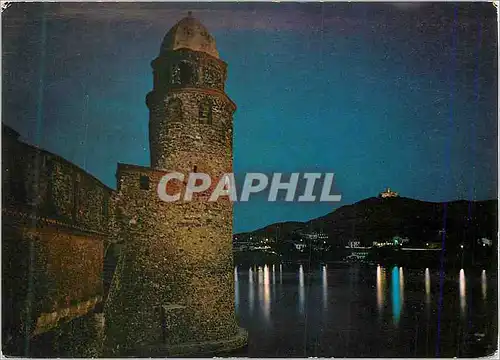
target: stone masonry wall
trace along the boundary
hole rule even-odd
[[[172,344],[228,338],[236,334],[237,328],[234,311],[233,263],[232,258],[232,207],[228,200],[215,203],[203,201],[166,203],[161,201],[156,192],[158,183],[164,172],[132,166],[121,166],[118,171],[119,177],[118,201],[121,212],[122,235],[125,239],[125,247],[122,253],[123,270],[112,286],[109,303],[106,308],[107,332],[113,337],[108,339],[108,346],[116,353],[126,352],[124,347],[137,348],[157,344]],[[140,189],[140,176],[149,176],[150,190]]]
[[[163,344],[170,345],[230,339],[238,332],[234,310],[234,296],[232,246],[232,204],[227,197],[214,202],[207,202],[210,191],[196,196],[192,202],[179,201],[171,203],[162,202],[157,193],[157,185],[164,173],[160,169],[184,173],[186,177],[191,172],[202,172],[211,175],[214,187],[222,174],[232,172],[232,119],[236,107],[223,91],[223,84],[213,87],[205,75],[209,62],[212,70],[220,73],[214,77],[224,82],[226,76],[224,63],[205,54],[187,50],[161,54],[153,63],[155,73],[154,90],[146,97],[150,112],[150,145],[152,169],[124,165],[119,167],[118,178],[117,207],[121,210],[120,219],[125,245],[121,261],[123,270],[113,289],[109,309],[109,334],[120,334],[109,341],[109,346],[117,353],[128,353],[122,348],[136,349]],[[146,176],[149,180],[149,189],[142,185]],[[182,190],[186,183],[177,186]],[[122,312],[125,308],[133,311]]]
[[[104,337],[104,318],[102,313],[89,312],[89,313],[74,319],[68,322],[62,323],[56,328],[33,338],[30,344],[29,357],[59,358],[81,358],[89,358],[102,357],[102,344]]]
[[[3,294],[6,300],[3,310],[5,340],[10,338],[8,347],[16,352],[16,345],[25,338],[34,336],[51,330],[63,323],[84,315],[93,309],[102,299],[102,282],[101,278],[104,237],[94,234],[76,233],[69,229],[38,222],[23,222],[13,218],[4,219],[2,232]]]
[[[109,200],[113,191],[98,180],[75,165],[56,155],[13,139],[4,133],[3,138],[7,144],[3,146],[2,158],[4,162],[2,183],[3,201],[2,209],[5,215],[16,216],[35,214],[37,218],[51,219],[55,222],[83,230],[103,233],[107,233],[109,218]]]
[[[2,295],[5,300],[2,310],[4,336],[2,346],[10,351],[19,351],[25,339],[50,331],[93,310],[102,299],[102,274],[104,244],[107,239],[109,216],[109,199],[113,191],[75,165],[58,156],[19,141],[13,132],[3,129],[2,151],[3,169],[2,188],[3,197],[2,210]]]
[[[150,131],[151,162],[153,167],[183,171],[192,171],[196,164],[198,172],[214,171],[218,173],[225,172],[231,172],[232,148],[232,116],[233,110],[227,100],[219,96],[196,91],[185,90],[171,93],[161,100],[157,106],[152,107],[151,114]],[[208,101],[211,105],[211,124],[200,123],[200,104],[204,101]],[[179,110],[183,115],[168,114],[168,104],[175,99],[179,100],[181,105]]]

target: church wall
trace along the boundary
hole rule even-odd
[[[6,300],[2,309],[3,329],[7,335],[3,339],[3,347],[15,352],[23,348],[22,343],[26,337],[30,338],[52,331],[67,322],[91,312],[102,299],[102,272],[104,245],[107,240],[109,215],[107,199],[113,192],[89,174],[58,156],[18,141],[9,131],[3,131],[3,146],[2,159],[4,163],[2,185],[3,198],[2,211],[2,297]]]
[[[102,283],[101,276],[102,270],[104,237],[96,234],[79,233],[69,229],[39,222],[21,223],[11,218],[5,218],[2,228],[2,250],[3,296],[6,300],[3,304],[3,317],[7,324],[5,330],[12,338],[10,345],[15,349],[17,343],[27,336],[32,337],[50,331],[64,323],[86,314],[94,309],[102,300]]]
[[[34,337],[31,342],[30,347],[30,357],[37,357],[54,358],[67,357],[74,358],[78,357],[87,358],[103,357],[102,347],[104,336],[104,318],[102,313],[90,312],[84,315],[67,322],[62,323],[49,331]]]
[[[12,215],[25,215],[36,214],[36,218],[46,218],[58,223],[68,225],[83,230],[106,233],[109,220],[109,200],[112,195],[113,191],[94,177],[78,167],[59,156],[13,139],[11,136],[5,136],[5,130],[2,138],[6,143],[3,147],[2,158],[4,163],[2,184],[3,200],[3,210]]]
[[[199,341],[231,337],[237,330],[234,312],[233,262],[232,257],[232,208],[228,202],[209,203],[201,199],[197,201],[166,203],[160,200],[157,194],[157,184],[165,172],[120,164],[119,171],[118,207],[122,210],[120,217],[125,244],[122,253],[123,270],[110,291],[110,299],[106,309],[107,332],[113,336],[108,345],[112,350],[120,353],[118,346],[136,348],[157,344],[177,344],[189,341]],[[140,176],[149,176],[151,187],[147,190],[140,188]]]

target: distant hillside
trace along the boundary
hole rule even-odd
[[[465,201],[456,201],[445,203],[437,203],[427,202],[401,197],[394,198],[369,198],[350,205],[343,206],[324,216],[305,222],[287,222],[273,224],[249,233],[237,234],[242,237],[253,236],[263,236],[276,237],[281,241],[296,237],[298,232],[320,231],[328,234],[331,245],[343,245],[352,240],[358,240],[365,245],[371,245],[373,241],[389,239],[395,236],[409,237],[412,244],[441,241],[440,229],[446,228],[447,239],[452,243],[469,242],[482,237],[492,239],[496,244],[497,232],[497,218],[498,201],[492,200],[471,202]]]

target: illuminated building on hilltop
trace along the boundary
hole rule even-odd
[[[379,197],[384,198],[399,197],[399,195],[398,193],[393,191],[388,187],[387,189],[379,194]]]

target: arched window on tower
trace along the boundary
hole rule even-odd
[[[168,101],[167,108],[167,116],[169,121],[182,121],[182,102],[181,100],[177,98],[173,98]]]
[[[207,100],[203,100],[200,104],[199,113],[199,122],[202,124],[212,124],[212,105],[210,100],[206,99]]]

